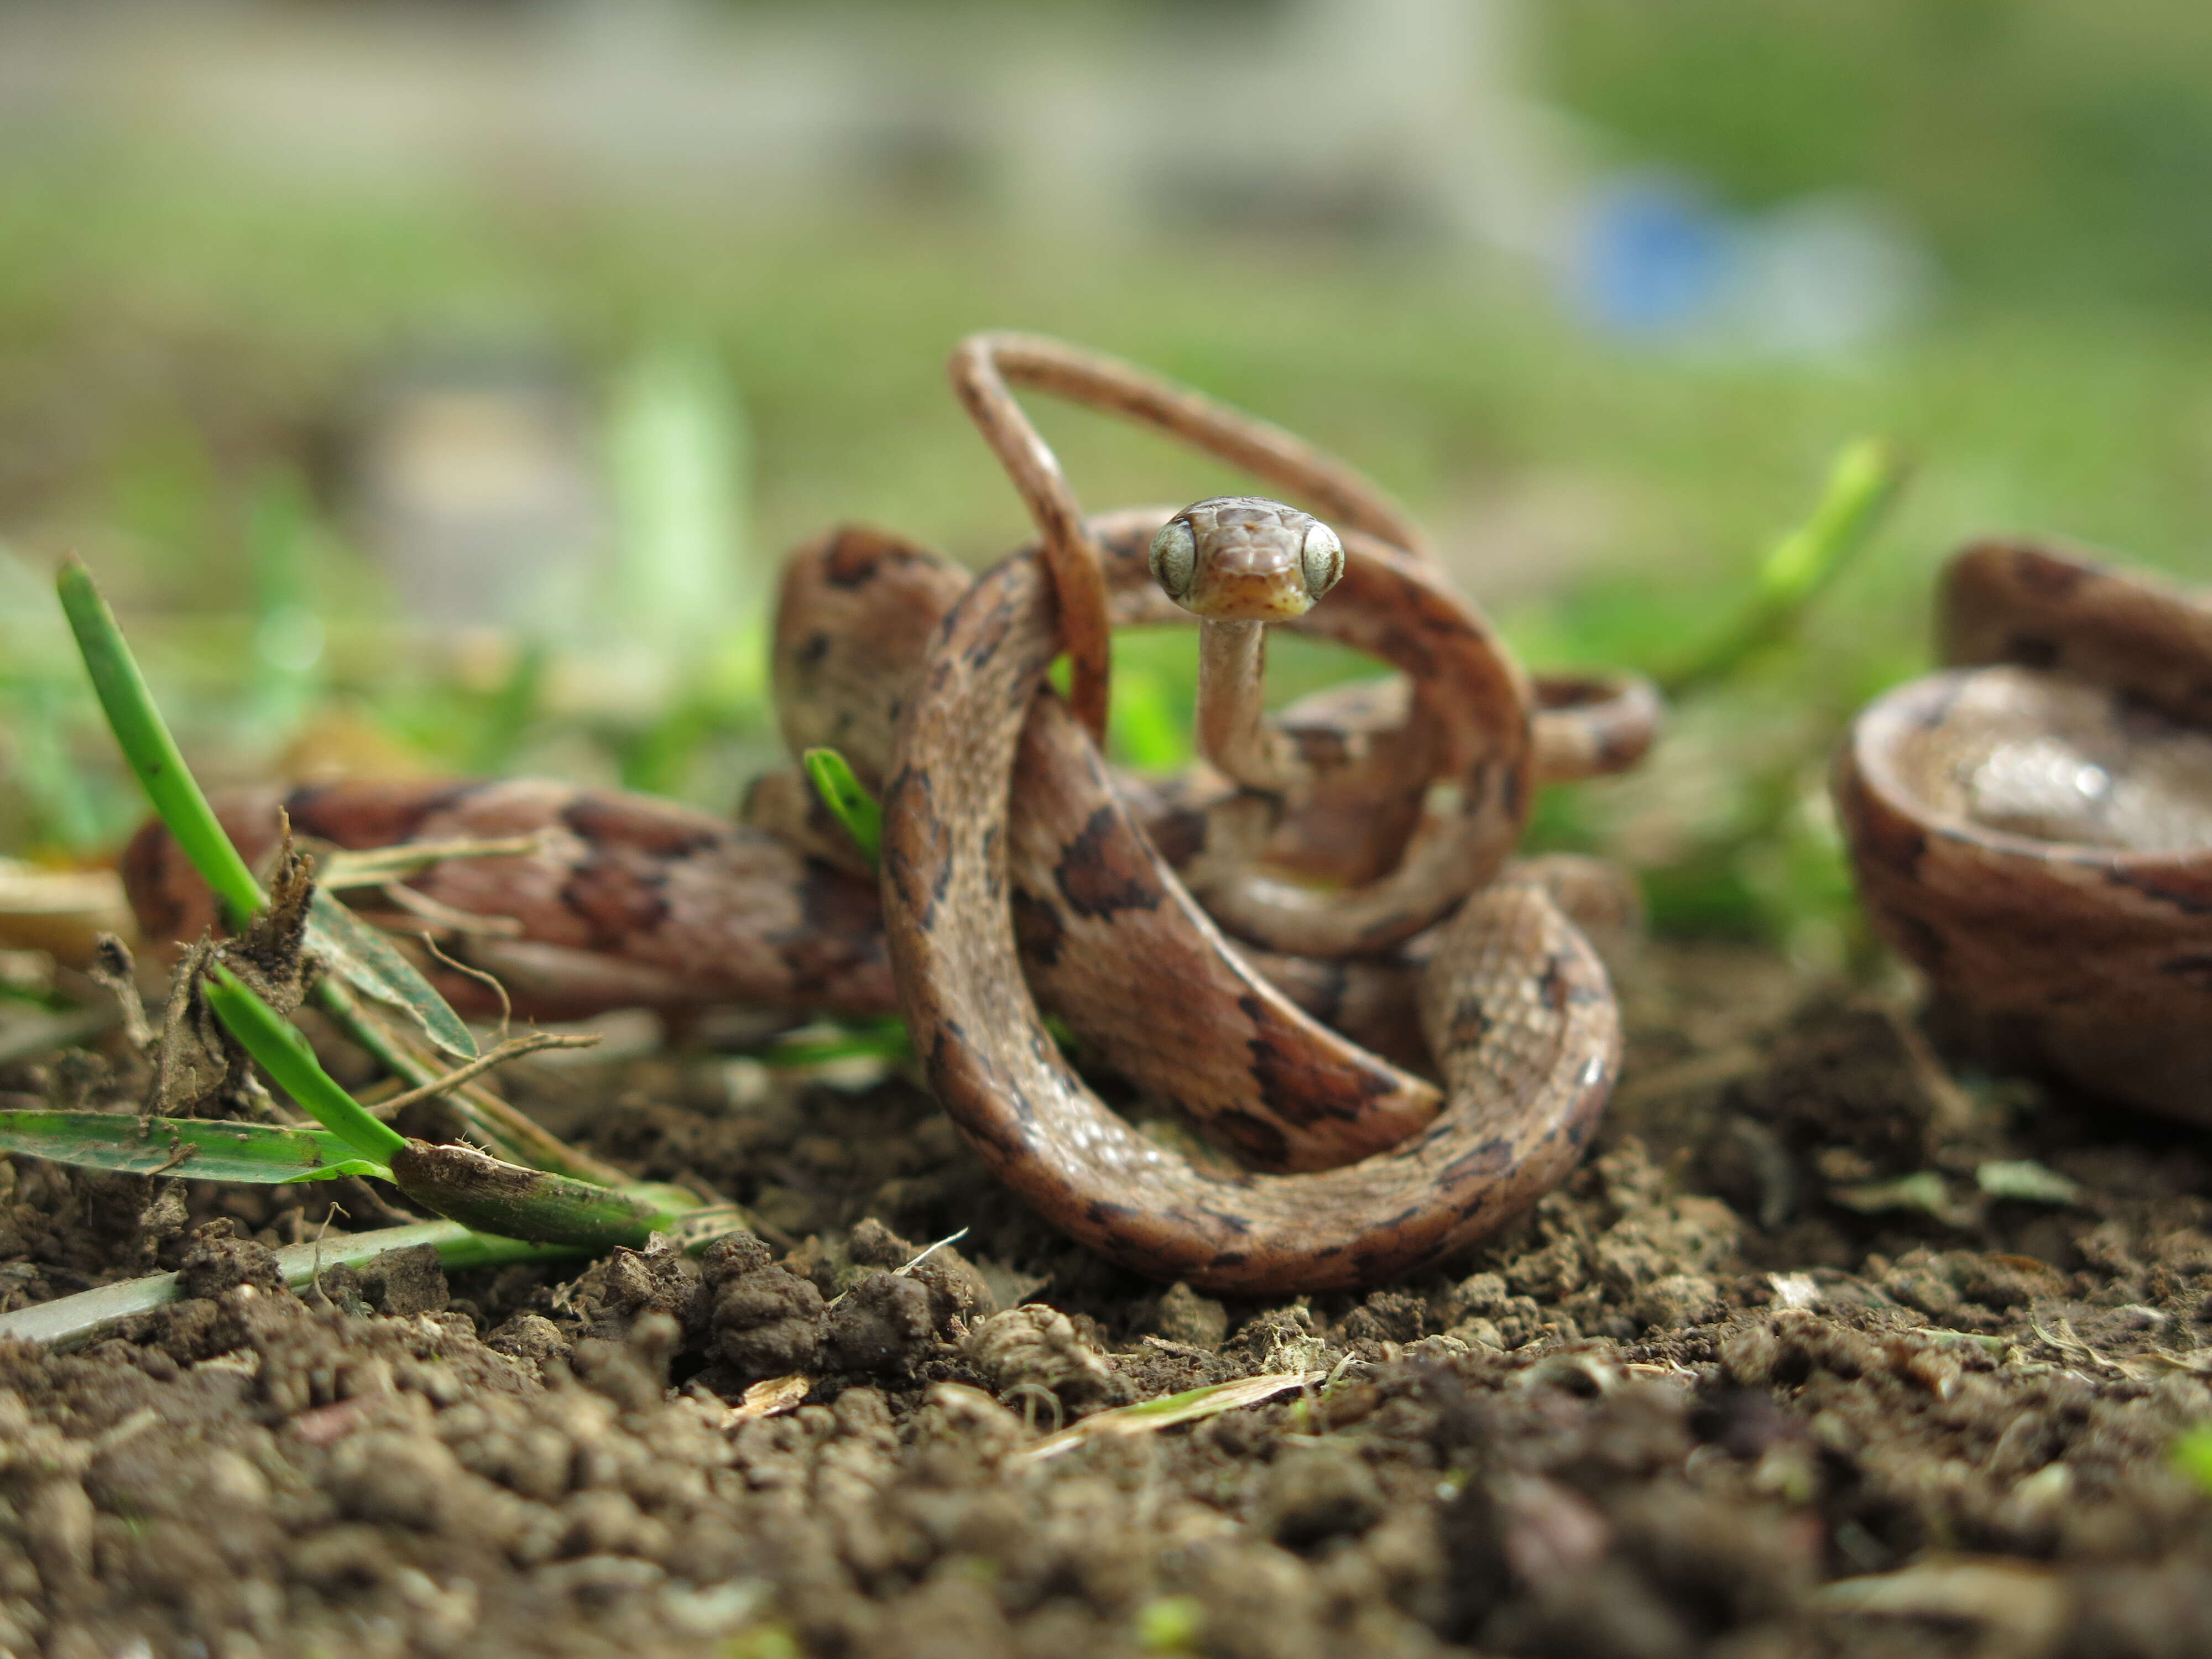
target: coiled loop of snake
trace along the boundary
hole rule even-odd
[[[1445,1107],[1427,1126],[1354,1164],[1290,1176],[1217,1172],[1156,1144],[1099,1101],[1053,1043],[1022,974],[1007,812],[1018,757],[1085,738],[1042,680],[1060,645],[1049,579],[1038,554],[1028,551],[987,572],[963,597],[939,633],[900,726],[896,763],[884,793],[884,887],[887,937],[902,1006],[933,1091],[994,1170],[1051,1221],[1103,1254],[1142,1272],[1226,1292],[1309,1291],[1375,1282],[1438,1261],[1503,1225],[1557,1182],[1579,1155],[1611,1086],[1620,1053],[1619,1013],[1597,956],[1539,881],[1515,876],[1480,889],[1438,933],[1419,987],[1422,1024],[1445,1077]],[[1117,802],[1096,826],[1116,845],[1109,903],[1196,959],[1236,954]],[[1448,602],[1419,568],[1364,538],[1349,535],[1341,618],[1367,615],[1360,596],[1395,587]],[[1236,1046],[1200,1028],[1187,1063],[1255,1073],[1258,1093],[1279,1115],[1295,1116],[1303,1079],[1270,1066],[1266,1048]],[[1120,977],[1133,1019],[1182,1024],[1192,988],[1167,977],[1141,984]],[[1106,567],[1137,617],[1152,611],[1132,538]]]
[[[835,534],[794,559],[778,622],[778,707],[793,747],[835,743],[867,774],[888,768],[883,903],[899,997],[939,1098],[996,1170],[1060,1227],[1132,1267],[1221,1291],[1309,1290],[1370,1282],[1439,1259],[1499,1226],[1560,1178],[1587,1138],[1618,1062],[1619,1019],[1601,966],[1539,878],[1510,869],[1405,952],[1391,947],[1451,906],[1510,851],[1536,777],[1615,769],[1641,752],[1656,707],[1635,684],[1553,684],[1533,725],[1530,688],[1478,617],[1437,583],[1398,509],[1296,440],[1123,367],[1031,340],[1005,356],[1030,383],[1067,382],[1242,462],[1333,512],[1350,556],[1340,594],[1297,625],[1357,645],[1407,669],[1409,679],[1323,699],[1284,724],[1310,753],[1364,751],[1370,763],[1330,775],[1353,787],[1277,826],[1286,864],[1389,890],[1390,854],[1455,836],[1457,885],[1346,912],[1367,965],[1239,950],[1184,889],[1133,813],[1140,810],[1214,897],[1257,877],[1205,844],[1235,802],[1218,788],[1121,794],[1081,724],[1039,684],[1073,613],[1036,549],[1015,556],[959,595],[910,684],[903,664],[961,580],[920,550],[870,532]],[[542,1011],[576,1014],[625,1002],[744,1001],[864,1012],[890,994],[864,887],[791,841],[657,803],[521,780],[497,785],[341,785],[292,797],[294,820],[345,846],[546,829],[550,842],[530,857],[447,861],[409,883],[448,908],[513,920],[520,935],[467,941]],[[1032,988],[1106,1065],[1175,1107],[1271,1175],[1206,1170],[1149,1140],[1090,1095],[1039,1023]],[[1121,623],[1180,619],[1144,576],[1146,548],[1164,511],[1090,520],[1041,515],[1048,547],[1082,549]],[[1411,978],[1444,1095],[1314,1021],[1270,981],[1322,1008],[1347,1006],[1347,975],[1385,1003]],[[188,937],[211,908],[159,833],[145,833],[125,860],[133,899],[155,939]],[[270,833],[271,799],[230,815],[247,844]],[[1071,514],[1073,500],[1041,441],[1024,449]],[[1431,778],[1442,773],[1458,797],[1419,829]],[[904,702],[896,746],[877,734]],[[829,600],[860,607],[815,622]]]
[[[1449,914],[1419,980],[1422,1025],[1446,1078],[1446,1107],[1426,1127],[1346,1166],[1288,1176],[1218,1173],[1152,1142],[1098,1101],[1051,1041],[1022,975],[1016,940],[1024,896],[1009,879],[1010,809],[1018,759],[1034,734],[1065,720],[1042,678],[1064,646],[1076,654],[1076,688],[1103,684],[1103,639],[1091,621],[1097,580],[1122,621],[1163,620],[1161,595],[1136,574],[1127,538],[1069,534],[1058,512],[1039,511],[1045,550],[1018,555],[977,579],[945,619],[902,715],[884,799],[884,882],[887,938],[906,1018],[934,1093],[995,1171],[1062,1229],[1126,1266],[1220,1291],[1313,1290],[1370,1282],[1438,1261],[1502,1224],[1555,1182],[1578,1155],[1610,1087],[1620,1050],[1619,1013],[1598,957],[1538,881],[1516,878],[1485,886],[1516,841],[1533,782],[1532,699],[1526,680],[1479,621],[1404,552],[1351,533],[1338,598],[1297,622],[1391,659],[1411,673],[1413,704],[1443,721],[1434,755],[1449,802],[1431,803],[1399,869],[1347,896],[1224,884],[1208,894],[1209,908],[1234,932],[1319,951],[1389,946]],[[1153,933],[1233,972],[1238,957],[1149,842],[1123,833],[1109,908],[1146,915]],[[1274,1115],[1293,1116],[1304,1079],[1265,1073],[1263,1050],[1240,1053],[1218,1040],[1186,1056],[1188,1067],[1251,1072]],[[1212,434],[1239,419],[1182,394],[1181,434],[1219,452]],[[1072,544],[1088,550],[1082,598],[1054,591]],[[1161,976],[1131,988],[1155,1008],[1183,1002],[1185,985]],[[1134,830],[1118,803],[1085,830]],[[1037,441],[1022,453],[1056,474]]]

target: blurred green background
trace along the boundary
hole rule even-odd
[[[1887,434],[1914,465],[1900,504],[1788,643],[1686,706],[1646,775],[1548,799],[1541,835],[1632,858],[1669,928],[1770,936],[1816,964],[1842,964],[1861,945],[1820,787],[1827,750],[1850,708],[1923,663],[1925,593],[1936,562],[1969,535],[2029,530],[2197,575],[2212,487],[2212,13],[2172,0],[1865,0],[1849,8],[1786,0],[1292,0],[1109,5],[325,4],[9,7],[0,27],[0,851],[52,862],[98,860],[138,816],[52,602],[53,562],[74,547],[109,591],[194,762],[211,782],[338,767],[549,770],[727,805],[777,750],[763,694],[763,627],[781,549],[840,520],[872,520],[981,563],[1023,538],[1020,507],[944,385],[945,353],[975,327],[1036,328],[1133,358],[1301,430],[1403,495],[1533,663],[1668,665],[1717,634],[1849,440]],[[1229,482],[1217,469],[1081,413],[1040,411],[1087,505],[1186,501]],[[1188,708],[1190,643],[1170,635],[1125,641],[1133,749],[1154,756]],[[1350,667],[1291,651],[1278,665],[1285,693]]]

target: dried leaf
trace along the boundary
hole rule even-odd
[[[1099,1413],[1030,1445],[1017,1455],[1018,1462],[1034,1462],[1054,1457],[1089,1440],[1103,1436],[1146,1434],[1262,1402],[1292,1389],[1323,1382],[1328,1373],[1317,1370],[1267,1374],[1194,1389],[1131,1406]]]

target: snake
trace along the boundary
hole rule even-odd
[[[1863,901],[1882,937],[1929,977],[1939,1030],[1959,1046],[2002,1065],[2053,1074],[2096,1096],[2198,1124],[2212,1123],[2212,599],[2063,550],[2020,541],[1984,541],[1956,553],[1938,581],[1936,631],[1944,668],[1886,692],[1857,715],[1836,760],[1832,787]]]
[[[849,527],[805,547],[787,563],[775,632],[776,710],[793,750],[830,744],[884,796],[885,836],[879,888],[787,773],[762,781],[737,825],[668,803],[539,781],[329,783],[280,798],[295,832],[348,847],[538,832],[528,855],[442,860],[406,884],[441,916],[499,919],[457,942],[529,1012],[565,1018],[619,1004],[743,1003],[845,1015],[901,1011],[933,1091],[988,1165],[1063,1231],[1140,1273],[1242,1294],[1370,1284],[1440,1260],[1496,1230],[1559,1181],[1585,1145],[1618,1066],[1619,1018],[1602,964],[1561,902],[1605,915],[1628,908],[1618,884],[1573,866],[1507,863],[1536,782],[1617,769],[1648,744],[1656,703],[1642,683],[1614,678],[1529,683],[1484,621],[1449,590],[1401,514],[1355,476],[1279,431],[1123,365],[1029,337],[982,337],[954,359],[964,398],[981,363],[1168,427],[1328,509],[1342,528],[1320,527],[1341,580],[1329,605],[1279,624],[1345,641],[1399,666],[1402,678],[1322,695],[1243,734],[1302,780],[1301,809],[1219,770],[1159,786],[1119,777],[1104,764],[1080,696],[1064,702],[1041,683],[1068,640],[1054,542],[1072,545],[1106,599],[1103,629],[1183,618],[1150,575],[1159,531],[1200,509],[1082,515],[1034,429],[1018,447],[1070,511],[1037,514],[1042,537],[979,578],[896,536]],[[125,881],[149,939],[187,938],[213,915],[173,844],[151,825],[125,850]],[[1176,1109],[1237,1164],[1146,1134],[1092,1095],[1038,1017],[1039,1000],[1066,1020],[1084,1054]],[[222,804],[226,825],[249,850],[273,838],[280,794],[266,790]],[[1026,424],[993,399],[977,395],[1008,447]],[[1226,544],[1219,503],[1206,504],[1208,560]],[[1075,687],[1103,679],[1072,649]],[[1247,516],[1298,510],[1248,500]],[[1368,800],[1364,835],[1340,834]]]

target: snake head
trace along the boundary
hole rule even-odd
[[[1301,510],[1261,497],[1220,497],[1199,501],[1176,513],[1158,533],[1151,546],[1150,566],[1154,579],[1170,597],[1191,613],[1208,620],[1285,621],[1304,615],[1342,575],[1345,557],[1340,540],[1329,526]]]

